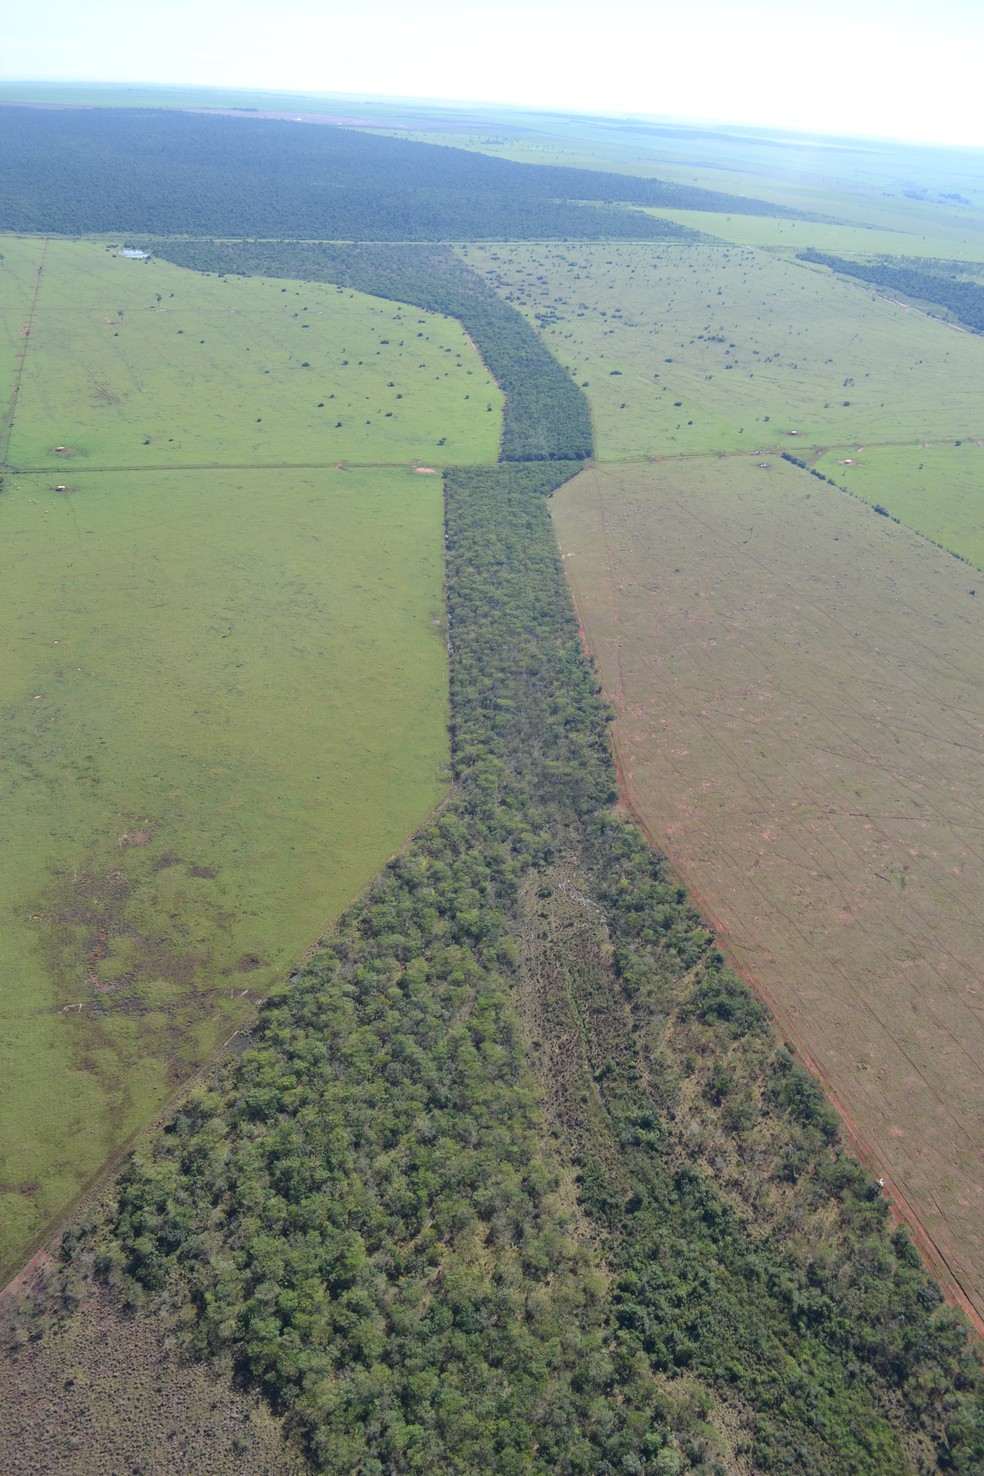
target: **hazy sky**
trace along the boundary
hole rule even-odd
[[[807,6],[790,0],[500,0],[483,4],[454,0],[172,0],[165,6],[129,0],[31,0],[6,8],[0,74],[7,79],[169,82],[275,90],[330,91],[481,100],[594,112],[634,112],[984,146],[984,112],[979,101],[984,55],[984,4],[979,0],[827,0]]]

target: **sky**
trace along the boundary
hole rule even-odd
[[[640,114],[984,147],[984,111],[978,101],[984,58],[984,7],[979,0],[831,0],[809,6],[790,0],[505,0],[480,5],[457,0],[172,0],[165,7],[127,0],[34,0],[6,9],[0,67],[3,80],[75,80],[189,84],[262,90],[333,92],[482,101],[593,113]]]

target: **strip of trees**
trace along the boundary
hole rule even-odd
[[[981,265],[957,262],[935,262],[931,264],[907,258],[885,257],[860,261],[822,253],[811,249],[798,255],[799,260],[828,267],[833,271],[867,282],[883,291],[899,293],[913,299],[943,308],[976,333],[984,332],[984,287],[968,274],[982,271]]]

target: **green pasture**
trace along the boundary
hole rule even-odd
[[[960,243],[974,259],[979,259],[984,238],[984,203],[979,196],[979,186],[975,186],[976,205],[970,206],[942,203],[933,199],[908,199],[898,178],[887,184],[861,179],[838,179],[805,175],[792,171],[784,176],[749,170],[696,169],[662,161],[649,172],[670,182],[719,190],[785,206],[848,226],[899,233],[938,242],[940,255],[960,256]],[[962,181],[963,188],[970,188],[968,181]],[[708,215],[709,229],[714,230]]]
[[[862,224],[813,222],[751,215],[712,214],[700,211],[646,210],[648,214],[677,223],[732,244],[771,248],[791,255],[810,248],[837,254],[905,256],[980,261],[984,252],[984,234],[956,233],[939,228],[928,233],[915,229],[868,227]]]
[[[584,388],[592,405],[599,459],[613,461],[645,457],[781,449],[802,456],[803,448],[972,437],[981,427],[980,383],[984,369],[984,341],[876,297],[870,290],[770,253],[739,247],[597,243],[475,246],[461,248],[466,260],[533,321],[540,324],[544,341]]]
[[[911,528],[984,570],[984,442],[980,439],[961,439],[897,445],[831,448],[811,465],[835,482],[873,505],[878,505]]]
[[[496,459],[503,398],[458,324],[442,317],[329,285],[199,275],[163,262],[122,259],[107,244],[49,242],[31,332],[8,461],[20,469],[57,465],[56,446],[66,446],[71,463],[113,468],[334,463],[337,459],[382,463],[441,460],[464,464]],[[18,325],[23,312],[23,272],[9,283],[0,275],[4,322]]]
[[[149,1117],[173,1084],[269,990],[438,800],[447,785],[446,691],[440,480],[403,469],[81,474],[69,493],[54,493],[49,477],[14,475],[0,505],[5,640],[0,658],[6,757],[0,785],[5,841],[0,857],[0,971],[4,979],[0,1111],[3,1259],[64,1204],[119,1140]]]
[[[0,506],[0,562],[5,638],[0,664],[5,740],[0,789],[6,839],[0,864],[0,972],[5,980],[0,1068],[0,1265],[13,1259],[272,986],[431,808],[448,786],[441,479],[411,466],[496,459],[503,399],[460,327],[449,319],[330,286],[201,276],[158,261],[125,260],[105,243],[0,239],[0,395],[5,412],[20,379]]]

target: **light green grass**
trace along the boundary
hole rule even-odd
[[[870,445],[833,448],[815,462],[817,470],[873,505],[878,504],[909,527],[984,570],[984,443],[980,440],[959,438],[959,446],[952,440],[889,446]]]
[[[544,341],[583,386],[592,406],[599,460],[610,461],[655,456],[784,449],[856,443],[948,439],[972,436],[982,420],[979,387],[984,369],[984,341],[875,297],[870,290],[768,253],[740,248],[571,243],[564,245],[499,245],[462,248],[464,257],[534,322],[541,321]]]
[[[27,348],[0,508],[0,582],[5,638],[0,656],[5,762],[0,778],[5,843],[0,858],[0,1265],[10,1262],[272,986],[440,798],[448,786],[441,479],[413,472],[445,436],[444,456],[494,460],[502,401],[460,328],[447,320],[331,287],[204,278],[160,263],[127,262],[94,243],[49,242],[28,339],[22,338],[43,243],[2,240],[0,369],[5,407]],[[335,395],[342,411],[315,411],[314,388]],[[348,421],[337,434],[324,430],[324,414]],[[336,470],[336,461],[402,464]]]
[[[694,211],[648,210],[647,214],[677,223],[733,244],[772,248],[791,254],[811,248],[836,254],[875,255],[885,254],[932,258],[942,255],[954,260],[979,261],[984,251],[984,237],[978,234],[959,235],[946,231],[925,233],[911,229],[879,229],[853,224],[830,224],[752,215],[722,214]]]
[[[48,477],[10,477],[0,511],[5,641],[0,663],[6,762],[0,786],[5,838],[0,857],[0,973],[4,979],[0,1112],[3,1256],[54,1213],[122,1137],[149,1117],[174,1079],[228,1032],[252,999],[270,989],[446,789],[446,666],[442,619],[441,485],[438,478],[382,469],[320,472],[89,474],[68,494],[53,493]]]
[[[457,322],[332,286],[198,275],[161,261],[129,261],[92,242],[50,242],[31,331],[9,460],[21,469],[54,464],[53,447],[68,446],[74,462],[113,467],[304,463],[429,461],[434,455],[462,464],[495,460],[501,426],[502,396]]]

